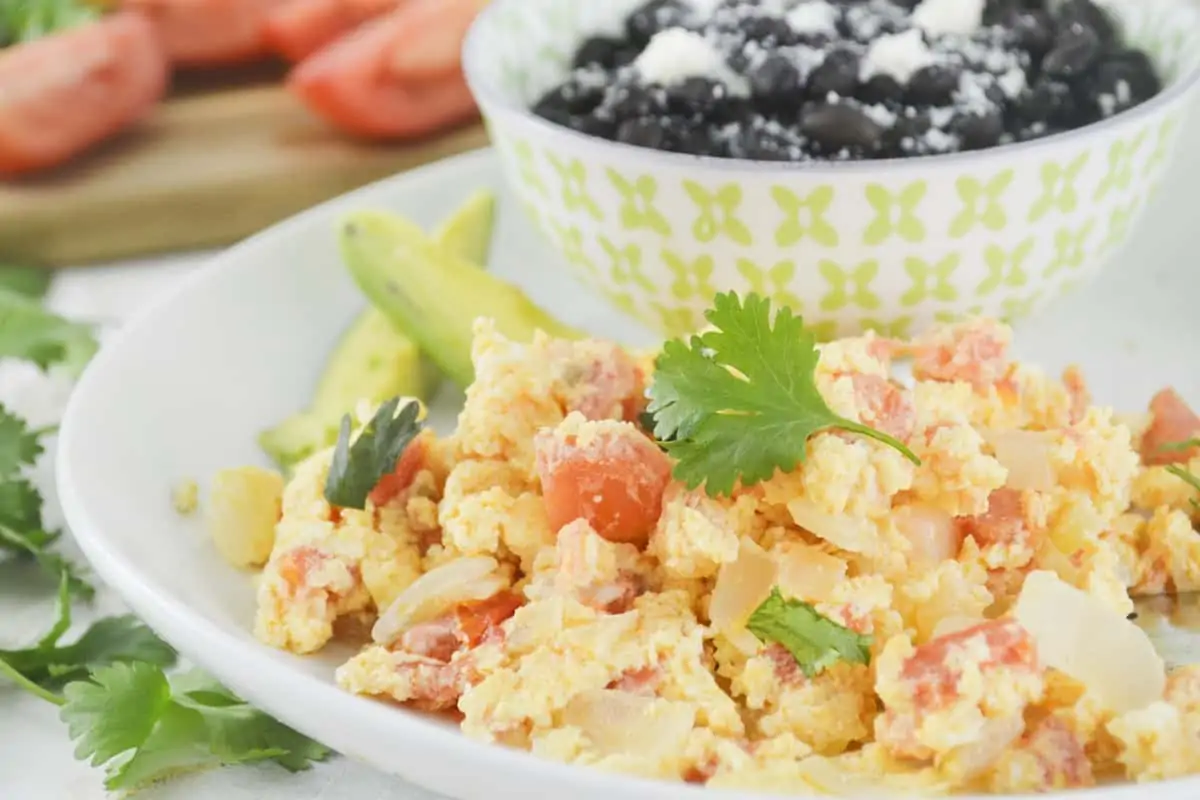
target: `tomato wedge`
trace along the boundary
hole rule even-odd
[[[142,17],[129,13],[118,13],[92,23],[0,52],[0,175],[10,176],[59,165],[133,123],[151,109],[165,92],[169,66],[152,26]]]
[[[263,28],[267,14],[286,0],[121,0],[122,7],[143,13],[152,20],[172,62],[179,65],[198,66],[235,63],[252,60],[266,55],[268,50]]]
[[[263,34],[270,49],[292,62],[299,62],[369,20],[403,5],[407,0],[290,0],[269,14],[264,24]]]
[[[475,117],[478,111],[461,71],[460,51],[464,34],[480,8],[480,0],[410,0],[404,6],[365,25],[313,55],[293,70],[287,86],[316,114],[347,133],[366,138],[411,138],[425,135]]]

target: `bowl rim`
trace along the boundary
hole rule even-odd
[[[490,0],[472,23],[463,46],[463,71],[469,88],[485,116],[504,118],[538,130],[550,137],[562,137],[580,146],[589,145],[609,151],[627,161],[685,168],[701,167],[718,172],[735,172],[834,175],[893,169],[922,170],[928,168],[1007,159],[1083,139],[1153,118],[1186,98],[1200,85],[1200,60],[1151,99],[1133,108],[1089,125],[1024,142],[1014,142],[980,150],[920,156],[848,161],[774,161],[697,155],[640,147],[580,132],[538,116],[503,90],[495,79],[498,71],[490,68],[482,42],[495,20],[509,8],[528,0]],[[1200,25],[1200,8],[1177,0],[1171,0],[1179,11],[1191,13]]]

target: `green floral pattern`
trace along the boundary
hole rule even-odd
[[[875,217],[864,233],[863,240],[867,244],[878,245],[895,236],[911,243],[919,243],[925,239],[926,229],[918,214],[918,208],[927,191],[927,182],[918,180],[908,184],[896,191],[892,191],[878,184],[871,184],[866,189],[866,200],[875,212]]]
[[[983,313],[1018,320],[1095,275],[1129,238],[1176,149],[1189,97],[1182,94],[1154,111],[1123,116],[1079,134],[996,153],[895,164],[862,164],[850,169],[743,168],[677,159],[634,157],[625,149],[596,146],[584,138],[553,135],[544,125],[483,108],[516,201],[562,257],[563,265],[628,313],[665,334],[687,333],[703,324],[703,311],[716,290],[756,291],[800,311],[823,339],[870,327],[893,336],[914,333],[933,322]],[[498,79],[515,103],[528,104],[554,85],[571,60],[569,43],[606,26],[645,0],[611,0],[601,3],[525,0],[491,7],[496,23],[486,44]],[[1177,0],[1141,0],[1121,3],[1122,23],[1134,41],[1150,50],[1170,76],[1200,66],[1200,9],[1187,9]]]

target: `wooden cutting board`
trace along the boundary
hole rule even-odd
[[[380,178],[487,144],[487,136],[479,123],[418,143],[377,145],[351,141],[314,118],[279,86],[277,70],[268,67],[254,75],[212,76],[182,82],[146,122],[77,162],[35,178],[0,184],[0,262],[64,266],[231,244],[310,206]]]

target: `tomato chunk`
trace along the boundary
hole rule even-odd
[[[269,48],[292,62],[299,62],[366,22],[403,4],[407,0],[289,0],[285,4],[273,10],[264,21],[263,34]]]
[[[1196,448],[1187,451],[1172,447],[1200,435],[1200,418],[1174,389],[1164,389],[1154,396],[1150,404],[1152,421],[1142,440],[1142,458],[1147,464],[1158,465],[1184,462],[1197,452]]]
[[[545,505],[551,525],[557,531],[575,520],[584,519],[600,536],[611,541],[645,546],[661,514],[663,495],[670,477],[671,464],[667,456],[630,423],[581,423],[578,433],[563,429],[571,427],[572,417],[556,431],[544,431],[537,436],[537,469],[541,480]]]
[[[163,95],[167,86],[168,64],[151,25],[137,14],[119,13],[93,23],[0,51],[0,175],[11,176],[61,164],[134,123],[148,112]]]
[[[267,49],[262,27],[267,14],[285,0],[122,0],[123,7],[140,12],[152,21],[171,61],[175,64],[197,66],[243,62],[266,55]]]
[[[936,639],[920,646],[905,664],[902,675],[904,679],[911,682],[916,708],[925,710],[943,708],[955,701],[959,692],[958,684],[962,668],[960,659],[965,655],[964,647],[974,639],[981,638],[985,655],[978,665],[982,672],[1006,667],[1032,671],[1037,668],[1036,646],[1028,633],[1016,621],[1003,619],[983,623],[977,626]]]
[[[477,0],[412,0],[401,8],[368,23],[311,56],[290,74],[287,87],[314,113],[340,129],[355,136],[378,139],[419,137],[471,119],[478,111],[462,73],[459,53],[467,26],[477,13]]]
[[[417,438],[408,445],[398,461],[394,471],[384,476],[367,497],[376,506],[386,505],[411,486],[418,473],[424,468],[428,454],[428,445],[425,439]]]

